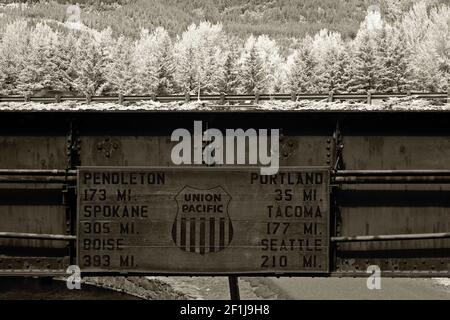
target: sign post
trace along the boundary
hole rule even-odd
[[[239,290],[238,277],[236,276],[229,276],[229,281],[230,295],[230,299],[234,301],[240,300],[240,294]]]
[[[190,167],[81,167],[78,171],[78,228],[77,261],[83,273],[115,273],[212,275],[261,274],[325,274],[329,272],[329,223],[330,219],[329,198],[329,170],[324,167],[283,167],[275,176],[260,175],[259,168],[249,167],[232,168]],[[230,285],[238,282],[230,277]]]

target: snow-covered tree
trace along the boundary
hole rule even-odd
[[[423,41],[424,37],[428,33],[429,27],[431,23],[428,13],[428,6],[427,1],[420,1],[415,3],[411,9],[405,14],[401,22],[401,26],[403,34],[404,34],[408,50],[412,52],[416,49],[418,44]]]
[[[77,42],[77,35],[73,32],[69,32],[65,35],[58,36],[58,42],[54,52],[55,58],[56,67],[59,71],[60,78],[60,90],[78,91],[77,90],[75,85],[75,81],[77,77],[74,62],[77,56],[76,44]]]
[[[163,27],[158,27],[153,33],[153,37],[155,40],[155,47],[154,53],[155,61],[157,69],[157,86],[156,93],[162,95],[172,93],[174,89],[174,81],[173,76],[175,69],[173,53],[173,46],[172,41],[167,31]]]
[[[350,92],[365,92],[376,89],[376,75],[375,70],[376,70],[375,47],[374,38],[377,34],[372,30],[368,30],[364,23],[363,23],[356,37],[349,48],[351,52],[349,63],[347,67],[348,79],[347,87]]]
[[[409,87],[409,75],[410,71],[408,57],[408,52],[406,46],[406,41],[401,29],[385,24],[377,34],[375,40],[375,68],[376,90],[382,92],[406,92]]]
[[[0,47],[0,94],[12,94],[17,93],[18,77],[24,66],[24,61],[28,52],[29,28],[26,21],[18,20],[7,25],[1,38]]]
[[[179,92],[184,93],[195,93],[197,88],[197,74],[198,70],[195,64],[196,56],[193,47],[189,46],[180,51],[176,50],[176,69],[175,78],[178,88]],[[177,46],[177,50],[181,47]]]
[[[172,42],[166,30],[160,27],[150,34],[148,30],[143,29],[139,40],[137,40],[134,57],[136,66],[138,90],[141,94],[167,94],[172,92],[174,84],[173,79],[174,67]]]
[[[332,92],[336,93],[342,93],[347,91],[346,84],[348,83],[348,79],[346,79],[346,68],[349,60],[347,52],[344,47],[341,48],[334,48],[329,51],[325,57],[324,61],[320,65],[318,69],[319,76],[318,79],[318,88],[324,93]]]
[[[283,81],[283,71],[282,67],[284,62],[282,57],[281,57],[277,43],[266,35],[261,35],[256,39],[255,44],[255,48],[261,58],[263,71],[267,80],[266,88],[266,92],[272,94],[280,91]]]
[[[117,94],[124,94],[122,95],[132,94],[136,89],[135,66],[133,57],[134,51],[134,47],[132,42],[121,35],[111,48],[111,60],[105,68],[105,78],[111,91]]]
[[[237,94],[239,91],[240,67],[239,61],[241,49],[237,40],[230,37],[227,41],[229,45],[228,49],[226,52],[226,57],[224,65],[224,74],[222,80],[221,88],[221,92],[229,94]]]
[[[158,80],[157,69],[154,46],[155,48],[155,42],[152,36],[147,29],[141,31],[140,39],[137,41],[133,57],[136,73],[136,90],[141,94],[152,94],[156,93],[158,85]]]
[[[384,0],[385,10],[383,11],[385,17],[388,22],[392,23],[400,20],[402,16],[402,10],[403,10],[401,1],[397,0]]]
[[[72,64],[75,74],[75,78],[73,82],[73,85],[76,91],[86,95],[94,95],[101,94],[103,87],[107,81],[103,75],[109,61],[102,51],[102,47],[100,39],[95,37],[89,33],[83,32],[77,40],[75,46],[75,55]]]
[[[317,62],[312,50],[312,39],[308,36],[301,45],[301,47],[288,57],[287,65],[288,67],[287,83],[286,88],[292,93],[314,93],[318,91],[319,79],[317,73]]]
[[[319,64],[325,59],[329,52],[336,50],[343,50],[344,43],[342,39],[341,34],[337,32],[333,32],[326,29],[322,29],[313,37],[310,43],[312,53],[315,57]]]
[[[194,93],[218,93],[220,90],[220,86],[223,81],[224,71],[224,66],[226,58],[225,49],[225,34],[222,29],[222,24],[216,24],[214,25],[208,22],[201,22],[198,26],[193,24],[185,31],[175,45],[175,57],[176,65],[175,78],[178,85],[183,91]]]
[[[64,88],[64,81],[62,81],[61,71],[58,67],[56,51],[58,40],[58,34],[55,32],[46,24],[38,23],[30,35],[29,48],[28,54],[25,58],[23,67],[19,74],[17,87],[19,92],[22,94],[32,94],[33,92],[48,88],[55,89],[60,89]]]
[[[268,87],[268,75],[264,68],[264,62],[256,46],[256,40],[254,36],[250,36],[247,40],[240,58],[240,75],[239,79],[240,87],[240,92],[249,94],[253,93],[263,93],[267,91]]]
[[[332,91],[345,91],[343,78],[346,64],[348,63],[348,56],[345,51],[346,49],[340,34],[336,32],[331,32],[325,29],[323,29],[317,34],[313,38],[311,46],[311,50],[314,57],[314,61],[316,61],[315,74],[317,82],[317,92],[321,91],[325,93]]]
[[[448,88],[450,76],[450,8],[447,6],[431,9],[426,31],[421,40],[417,42],[412,54],[411,63],[411,67],[413,70],[413,76],[416,81],[416,86],[425,91],[444,91]]]

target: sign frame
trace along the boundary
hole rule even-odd
[[[194,275],[198,276],[221,275],[248,275],[267,276],[278,275],[302,277],[305,276],[329,276],[331,271],[333,258],[332,253],[331,233],[332,229],[332,221],[331,186],[331,170],[329,166],[280,166],[279,171],[319,171],[326,174],[323,187],[327,197],[326,202],[327,207],[326,222],[326,228],[327,234],[324,236],[326,240],[326,270],[296,271],[283,271],[279,270],[259,271],[204,271],[200,270],[183,272],[170,270],[110,270],[106,269],[98,270],[84,270],[81,268],[82,273],[94,275],[121,275],[125,274],[140,275]],[[80,196],[81,182],[81,171],[86,170],[111,171],[128,172],[135,170],[150,171],[162,171],[177,172],[181,173],[186,172],[209,172],[213,175],[213,172],[259,172],[260,166],[214,166],[210,167],[204,166],[79,166],[77,169],[77,197],[76,234],[77,238],[76,243],[76,255],[75,260],[77,265],[81,266],[80,246],[81,240],[80,234],[81,202]]]

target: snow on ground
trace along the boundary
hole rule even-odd
[[[229,286],[227,277],[198,277],[176,276],[170,277],[145,277],[151,281],[158,281],[167,284],[176,292],[178,292],[189,299],[202,300],[226,300],[230,299]],[[264,282],[262,278],[254,277],[239,277],[239,287],[241,299],[245,300],[274,299],[278,298],[277,293],[271,290]]]
[[[436,284],[444,287],[449,290],[450,290],[450,278],[433,278],[433,280]]]
[[[309,101],[305,100],[299,101],[280,101],[276,100],[264,101],[256,105],[218,105],[210,102],[194,101],[188,103],[180,102],[173,102],[165,103],[150,101],[145,101],[127,102],[122,105],[117,103],[110,103],[92,102],[88,104],[84,102],[70,101],[66,101],[58,103],[16,102],[0,102],[0,111],[190,111],[253,111],[321,111],[450,111],[450,103],[445,103],[434,100],[430,100],[418,99],[413,96],[404,98],[392,98],[386,101],[376,103],[371,105],[359,102],[343,102]]]

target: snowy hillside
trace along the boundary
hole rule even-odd
[[[222,24],[206,21],[191,25],[175,37],[165,27],[142,28],[136,37],[120,36],[109,27],[97,30],[82,20],[84,12],[69,15],[66,22],[53,19],[28,20],[18,13],[15,17],[11,11],[4,11],[2,19],[7,22],[0,30],[0,95],[32,95],[43,90],[55,90],[83,95],[135,95],[200,94],[303,93],[336,93],[376,91],[381,93],[414,92],[446,92],[450,76],[450,6],[431,1],[420,0],[408,11],[388,15],[376,10],[367,10],[353,39],[336,31],[323,29],[312,36],[297,38],[287,48],[274,38],[266,34],[237,37]],[[119,9],[111,8],[111,16]]]

